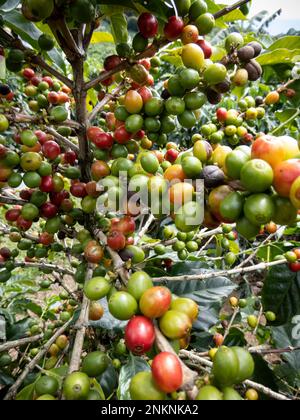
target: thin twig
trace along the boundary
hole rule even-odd
[[[9,400],[14,398],[19,388],[28,375],[45,355],[49,349],[52,344],[56,341],[58,337],[64,333],[71,324],[73,322],[73,318],[72,318],[60,328],[57,331],[42,347],[38,354],[30,361],[16,381],[11,387],[3,400]]]
[[[259,346],[257,347],[253,347],[249,349],[250,353],[255,354],[265,355],[272,354],[277,354],[292,353],[296,351],[300,351],[300,346],[294,347],[290,347],[279,349],[266,348],[266,346]]]
[[[271,234],[253,251],[250,256],[245,259],[241,264],[236,267],[236,268],[240,268],[245,266],[255,258],[259,251],[262,246],[264,246],[272,239],[276,236],[277,232]]]
[[[110,247],[106,246],[106,248],[112,260],[114,268],[114,270],[119,276],[121,280],[124,285],[128,285],[127,284],[129,278],[129,274],[127,269],[126,268],[124,263],[119,254],[110,248]],[[107,238],[105,234],[101,231],[97,232],[96,230],[95,232],[95,236],[105,245],[107,245]]]
[[[35,336],[23,338],[18,340],[7,342],[1,345],[0,346],[0,353],[6,351],[11,350],[9,349],[20,347],[26,344],[32,343],[40,340],[43,336],[43,334],[40,334]]]
[[[89,307],[90,301],[84,295],[82,303],[81,310],[77,323],[76,323],[74,328],[77,330],[70,362],[68,372],[71,373],[79,370],[80,366],[82,349],[83,348],[84,340],[88,323],[88,317]],[[89,281],[92,276],[93,270],[92,265],[90,264],[86,274],[86,282]]]
[[[168,276],[164,276],[157,278],[153,278],[153,282],[174,281],[191,281],[204,280],[213,278],[221,276],[232,276],[240,274],[244,274],[255,271],[264,270],[268,269],[268,268],[281,265],[286,264],[286,259],[283,260],[275,261],[268,263],[261,263],[253,266],[247,267],[243,267],[239,269],[226,270],[220,271],[216,271],[208,273],[203,274],[191,275],[176,276],[172,277]]]
[[[54,67],[47,64],[40,55],[36,55],[35,51],[29,48],[26,48],[20,39],[13,36],[6,31],[0,27],[0,34],[1,38],[4,38],[11,48],[15,47],[25,52],[30,58],[31,63],[33,63],[37,65],[48,72],[48,73],[52,75],[62,82],[71,89],[73,86],[73,82],[69,78],[65,76],[54,68]]]
[[[64,283],[63,278],[58,274],[54,272],[52,274],[55,279],[55,281],[59,283],[62,288],[68,293],[73,300],[78,301],[78,298],[75,293],[70,290]]]
[[[50,127],[47,127],[46,129],[45,127],[45,131],[55,137],[59,144],[60,144],[66,148],[68,148],[72,150],[78,154],[79,152],[79,147],[71,141],[58,133],[57,131]]]
[[[228,326],[226,329],[224,336],[224,340],[226,339],[229,334],[235,320],[237,316],[240,311],[240,308],[235,306],[234,311]]]
[[[130,68],[131,63],[134,63],[146,58],[150,58],[154,56],[162,47],[164,47],[171,42],[166,39],[162,37],[159,41],[158,39],[143,52],[130,60],[124,60],[121,64],[117,66],[112,70],[103,72],[99,76],[85,84],[85,89],[88,90],[96,86],[105,80],[109,78],[115,74]],[[221,10],[214,14],[214,18],[217,19],[229,13],[234,10],[249,2],[251,0],[243,0],[231,6],[225,8]]]
[[[286,401],[290,401],[291,399],[283,395],[273,391],[273,390],[255,382],[248,380],[247,379],[244,383],[245,385],[254,389],[276,400]],[[210,361],[206,359],[201,357],[196,354],[186,350],[181,350],[179,355],[183,357],[183,358],[187,358],[192,361],[196,363],[199,363],[207,367],[212,368],[214,364]]]
[[[52,264],[50,264],[42,262],[32,262],[18,261],[14,261],[14,267],[30,268],[47,269],[63,274],[67,274],[71,276],[74,276],[75,272],[69,269]],[[0,267],[1,267],[5,266],[5,262],[0,262]]]
[[[26,204],[26,201],[21,199],[0,195],[0,203],[4,204],[17,205],[22,205]]]
[[[88,122],[90,123],[94,120],[98,113],[102,111],[105,106],[106,105],[111,101],[116,99],[117,95],[120,93],[124,86],[124,83],[122,83],[110,93],[106,94],[104,98],[97,104],[91,112],[88,117]]]
[[[214,18],[217,19],[226,15],[237,9],[246,4],[250,2],[252,0],[240,0],[240,1],[236,3],[231,6],[226,7],[223,9],[219,11],[214,14]]]
[[[152,214],[150,214],[148,219],[144,226],[141,229],[135,239],[134,244],[137,245],[143,237],[148,231],[151,225],[155,220],[155,216]]]

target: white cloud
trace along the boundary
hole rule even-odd
[[[267,10],[271,13],[275,12],[280,9],[282,9],[281,19],[288,20],[295,20],[300,19],[300,13],[299,0],[252,0],[251,15],[253,15],[263,10]],[[236,0],[226,0],[220,1],[218,0],[217,3],[233,4]],[[299,25],[300,28],[300,22]]]
[[[284,0],[286,1],[278,0],[253,0],[251,13],[255,14],[264,9],[269,11],[271,13],[275,12],[280,9],[282,9],[281,19],[287,20],[291,20],[300,19],[300,15],[299,0]]]

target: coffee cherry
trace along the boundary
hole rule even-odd
[[[244,62],[248,62],[255,57],[255,52],[254,48],[248,45],[238,50],[237,54],[240,61]]]
[[[280,98],[280,94],[276,91],[273,91],[268,94],[265,99],[265,103],[268,105],[273,105],[279,102]]]
[[[231,306],[235,308],[239,306],[239,301],[236,297],[232,297],[231,296],[230,301]]]
[[[265,318],[266,316],[267,321],[271,322],[275,322],[276,320],[276,316],[274,312],[269,311],[265,313]]]
[[[145,13],[141,14],[138,20],[138,27],[140,32],[144,38],[151,38],[155,37],[158,31],[158,22],[155,16],[149,13]]]
[[[180,17],[172,16],[168,19],[168,23],[165,25],[164,32],[166,37],[169,41],[173,41],[177,39],[181,36],[182,33],[184,28],[184,24],[183,20]]]
[[[252,389],[248,389],[245,395],[246,399],[250,401],[257,401],[259,398],[259,396],[256,390]]]
[[[258,319],[255,315],[252,315],[248,316],[247,320],[249,327],[252,327],[250,328],[255,329],[258,325]]]

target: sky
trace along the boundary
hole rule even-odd
[[[276,34],[285,32],[292,28],[300,30],[300,0],[252,0],[252,4],[250,16],[252,16],[263,10],[267,10],[271,14],[275,12],[280,9],[282,9],[282,13],[280,17],[275,20],[271,25],[269,29],[272,34]],[[223,0],[222,3],[227,4],[233,4],[236,0]]]

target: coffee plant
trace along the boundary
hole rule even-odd
[[[300,156],[298,131],[300,122],[300,36],[291,35],[272,38],[261,25],[264,13],[247,22],[251,1],[243,0],[226,7],[211,0],[108,0],[0,0],[0,234],[0,390],[2,399],[31,400],[291,400],[299,398],[300,376],[300,239]]]

